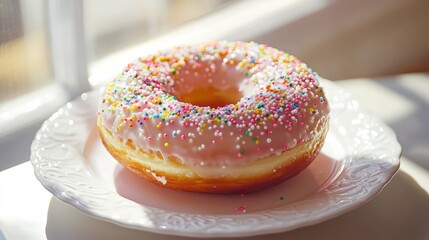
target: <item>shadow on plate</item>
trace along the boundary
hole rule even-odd
[[[268,210],[295,202],[317,191],[322,185],[331,183],[337,172],[341,170],[341,163],[329,157],[324,154],[320,154],[309,167],[296,176],[280,184],[253,193],[243,194],[206,194],[186,192],[182,192],[160,187],[140,177],[119,165],[115,168],[115,183],[116,191],[123,197],[143,205],[174,212],[205,214],[243,214],[236,209],[242,206],[246,206],[246,213]]]
[[[405,172],[399,171],[388,186],[376,197],[367,204],[357,209],[331,220],[315,225],[284,233],[242,238],[246,239],[303,239],[324,239],[347,239],[351,240],[370,239],[387,239],[391,240],[414,239],[426,239],[429,234],[429,199],[428,193],[423,189]],[[46,232],[47,238],[51,240],[59,239],[63,240],[70,239],[89,239],[93,240],[100,239],[176,239],[192,239],[190,238],[162,235],[124,228],[86,215],[53,197],[50,202],[47,219]]]

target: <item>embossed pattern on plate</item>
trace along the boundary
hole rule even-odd
[[[123,169],[104,150],[95,131],[96,112],[99,95],[97,91],[82,94],[81,97],[68,103],[54,114],[42,125],[33,142],[31,152],[31,160],[36,176],[46,189],[63,201],[92,216],[130,228],[166,234],[198,237],[247,236],[286,231],[328,220],[362,205],[382,190],[399,168],[399,157],[401,149],[392,130],[371,113],[362,109],[357,102],[345,91],[330,81],[322,80],[331,109],[331,122],[327,139],[321,155],[302,173],[280,185],[250,195],[215,195],[178,192],[153,186]]]

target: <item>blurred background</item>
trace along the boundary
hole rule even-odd
[[[429,72],[429,0],[360,0],[269,0],[265,1],[247,0],[126,0],[122,1],[104,0],[77,1],[29,0],[0,0],[0,156],[0,171],[29,159],[31,141],[42,122],[67,101],[81,93],[96,88],[113,77],[131,60],[159,49],[173,45],[221,39],[249,41],[264,43],[295,55],[317,71],[322,77],[333,80],[357,78],[369,78],[415,72]]]

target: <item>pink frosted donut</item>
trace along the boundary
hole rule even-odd
[[[254,43],[217,41],[204,44],[171,48],[140,59],[128,65],[122,73],[106,86],[102,94],[97,123],[101,138],[106,148],[117,161],[134,172],[161,186],[185,191],[219,193],[248,192],[279,183],[297,174],[310,164],[322,147],[328,128],[329,108],[319,83],[317,74],[293,56],[265,45]]]

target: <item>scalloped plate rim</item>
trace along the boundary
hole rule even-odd
[[[37,133],[35,138],[31,147],[31,160],[36,178],[40,181],[42,185],[56,197],[62,201],[74,207],[89,216],[128,228],[162,234],[191,237],[202,237],[206,238],[217,237],[242,237],[276,233],[290,231],[299,228],[316,224],[334,218],[359,207],[366,203],[379,194],[382,190],[390,181],[399,169],[400,161],[401,147],[397,141],[395,133],[372,113],[358,106],[357,110],[373,118],[373,120],[383,128],[385,134],[391,140],[392,146],[392,161],[388,169],[383,172],[384,179],[382,182],[370,189],[370,192],[366,194],[365,198],[356,200],[347,204],[328,209],[321,213],[315,218],[300,219],[289,225],[281,222],[274,226],[269,226],[265,225],[261,228],[255,229],[235,230],[217,229],[213,231],[201,231],[194,229],[182,229],[170,228],[162,226],[145,226],[144,224],[127,222],[114,218],[111,213],[101,212],[87,207],[78,203],[80,199],[75,199],[65,194],[66,189],[58,182],[52,181],[42,174],[43,170],[38,164],[41,158],[37,153],[37,149],[38,136],[44,132],[44,128],[58,112],[54,114],[45,122]],[[323,79],[322,80],[324,86],[333,96],[350,94],[334,83]],[[214,218],[222,218],[245,219],[253,215],[263,215],[267,213],[266,211],[237,215],[233,214],[225,215],[221,214],[217,215],[210,214]],[[89,96],[97,94],[98,89],[81,95],[86,95],[83,100],[83,97],[74,99],[69,103],[81,103]],[[209,215],[179,213],[184,215],[204,217]],[[346,100],[353,100],[352,96],[347,96]],[[143,209],[146,207],[133,202]],[[133,201],[123,198],[127,201]],[[157,208],[149,207],[155,209]]]

